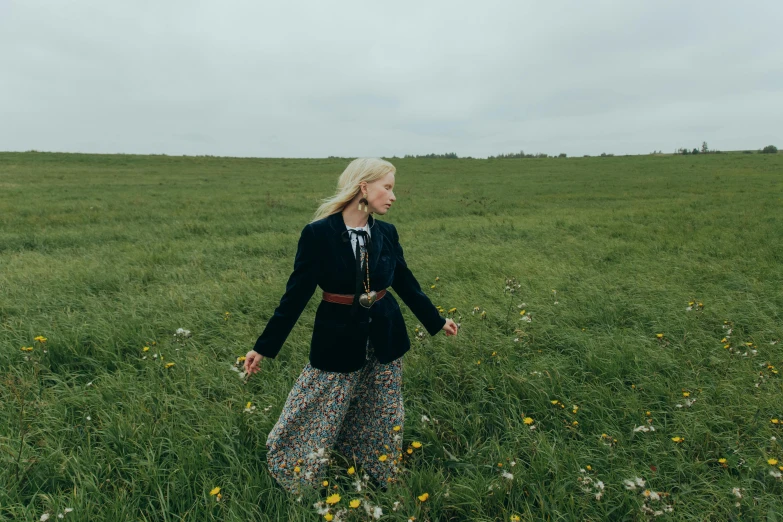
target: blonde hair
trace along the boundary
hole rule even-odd
[[[389,173],[396,173],[396,168],[389,162],[379,158],[359,158],[352,161],[339,177],[336,192],[332,197],[324,199],[321,205],[317,209],[311,222],[313,222],[341,211],[355,198],[360,191],[360,182],[370,183],[382,178]]]

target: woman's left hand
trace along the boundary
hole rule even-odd
[[[458,327],[456,323],[451,319],[447,318],[446,322],[442,328],[446,332],[446,336],[453,336],[457,335],[458,331]]]

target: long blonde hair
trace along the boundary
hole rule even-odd
[[[360,193],[360,182],[372,183],[390,173],[396,173],[396,168],[389,162],[379,158],[359,158],[352,161],[339,177],[336,192],[332,197],[324,199],[321,205],[317,209],[311,222],[316,221],[340,211]]]

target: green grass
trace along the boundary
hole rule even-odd
[[[658,520],[776,520],[783,516],[783,481],[772,476],[768,458],[783,460],[783,428],[770,420],[783,418],[783,373],[783,348],[783,296],[783,155],[713,155],[521,160],[397,160],[397,204],[386,218],[397,225],[410,267],[437,306],[456,307],[461,333],[418,340],[404,359],[405,444],[418,439],[424,445],[406,460],[404,479],[385,493],[373,490],[365,497],[383,508],[385,520],[510,520],[645,520],[643,493],[625,489],[623,480],[643,477],[647,488],[666,495],[651,508],[674,507]],[[249,350],[276,306],[292,266],[298,235],[322,198],[330,195],[347,160],[303,160],[2,153],[0,167],[0,520],[32,520],[73,507],[64,520],[322,520],[311,506],[325,491],[297,503],[274,484],[266,469],[264,441],[307,357],[317,292],[276,360],[264,360],[261,373],[243,384],[229,366]],[[339,458],[328,476],[339,483],[343,506],[354,497]],[[190,340],[175,342],[174,331],[181,326],[194,332]],[[417,319],[403,306],[412,339]],[[594,499],[594,483],[606,485],[601,501]],[[651,418],[655,432],[633,432]],[[513,294],[504,290],[509,277],[520,283]],[[704,310],[685,311],[689,301],[703,302]],[[221,503],[208,493],[215,485],[223,489]],[[584,474],[593,480],[585,493],[579,480]],[[367,520],[361,507],[348,520]],[[248,400],[258,407],[252,414],[242,412]],[[488,313],[485,321],[471,311],[477,306]],[[519,318],[521,303],[533,322]],[[515,477],[503,479],[498,462]],[[728,350],[720,341],[731,327]],[[696,402],[685,407],[683,390]],[[535,431],[522,422],[529,415]]]

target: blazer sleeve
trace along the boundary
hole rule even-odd
[[[430,335],[434,335],[440,331],[446,322],[445,318],[441,317],[439,312],[422,290],[418,282],[408,267],[404,257],[403,251],[396,228],[392,224],[394,249],[396,257],[396,265],[392,285],[393,289],[421,322]]]
[[[254,350],[265,357],[273,358],[277,355],[296,322],[316,289],[317,284],[315,235],[310,224],[304,227],[301,233],[294,262],[293,271],[288,280],[284,294],[262,333],[255,343]]]

